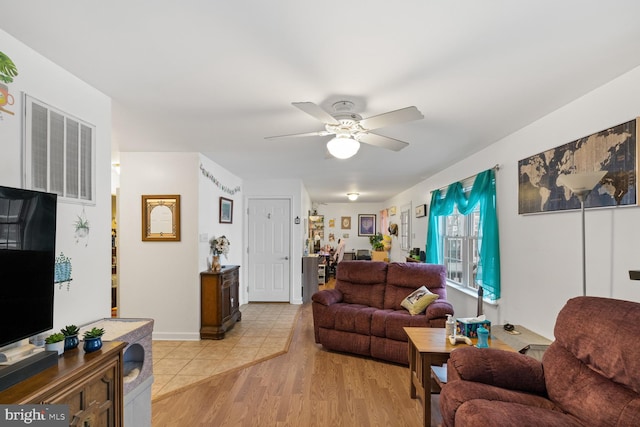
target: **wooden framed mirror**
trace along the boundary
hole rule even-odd
[[[142,241],[180,241],[180,195],[142,195]]]

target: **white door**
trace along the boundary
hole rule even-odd
[[[291,219],[290,206],[290,199],[248,199],[248,237],[249,293],[248,298],[250,302],[290,302],[290,224]]]

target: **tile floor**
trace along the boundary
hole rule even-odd
[[[294,322],[301,306],[284,303],[252,303],[241,306],[242,318],[226,335],[223,340],[177,341],[152,341],[154,382],[152,392],[152,399],[217,374],[267,359],[287,350]]]

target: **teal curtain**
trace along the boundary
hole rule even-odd
[[[470,192],[465,193],[461,183],[457,182],[450,185],[444,198],[441,195],[440,189],[432,192],[427,233],[426,252],[426,263],[443,264],[440,231],[438,217],[452,214],[455,205],[461,214],[466,215],[472,211],[479,202],[480,219],[479,226],[479,262],[476,279],[479,285],[483,287],[485,296],[492,300],[500,299],[500,265],[499,236],[496,206],[495,176],[493,168],[477,174]]]

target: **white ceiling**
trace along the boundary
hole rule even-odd
[[[455,0],[380,0],[324,1],[113,0],[100,2],[81,0],[0,0],[1,28],[112,98],[114,160],[120,151],[200,151],[243,179],[301,178],[314,202],[346,202],[346,192],[361,192],[361,202],[382,201],[632,69],[640,65],[640,2],[636,0]],[[381,129],[381,134],[412,143],[397,153],[363,144],[356,157],[346,160],[326,159],[325,136],[265,141],[265,136],[322,130],[322,124],[290,105],[295,101],[312,101],[330,110],[332,102],[345,99],[355,102],[358,114],[367,117],[414,105],[426,116],[423,120]]]

